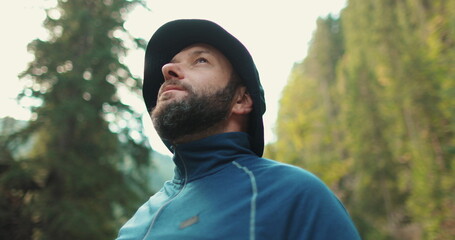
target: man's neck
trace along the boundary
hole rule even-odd
[[[174,144],[179,144],[186,143],[205,138],[214,135],[222,133],[229,132],[226,128],[226,124],[227,123],[224,122],[217,124],[200,132],[192,134],[185,135],[173,141],[171,141],[173,145]]]

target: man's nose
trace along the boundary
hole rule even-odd
[[[176,63],[167,63],[162,67],[162,71],[164,78],[165,81],[173,79],[181,79],[183,78],[183,74],[178,64]]]

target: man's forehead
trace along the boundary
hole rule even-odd
[[[221,52],[214,47],[208,44],[201,43],[197,43],[188,46],[183,49],[173,57],[173,59],[176,57],[183,55],[193,55],[208,54],[215,55],[215,56],[219,55],[225,58],[227,58]]]
[[[192,44],[186,47],[182,50],[179,52],[190,51],[205,51],[209,52],[214,51],[219,51],[216,48],[211,45],[203,43],[194,43],[196,44]]]

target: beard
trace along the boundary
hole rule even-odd
[[[154,108],[151,113],[152,122],[158,134],[163,139],[173,142],[185,136],[198,134],[214,127],[219,123],[227,119],[231,109],[231,105],[238,85],[236,81],[229,81],[228,85],[224,88],[212,93],[197,94],[189,87],[184,87],[189,95],[183,99],[174,101],[170,101]]]

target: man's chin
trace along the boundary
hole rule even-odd
[[[161,99],[161,97],[158,101],[154,109],[150,112],[152,119],[157,113],[158,115],[163,114],[163,111],[168,111],[172,104],[177,104],[182,102],[185,100],[181,99],[184,97],[177,97],[167,98],[168,97]]]

